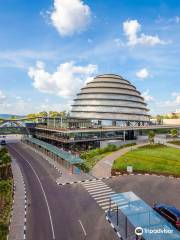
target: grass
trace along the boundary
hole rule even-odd
[[[160,145],[148,145],[134,150],[127,153],[115,160],[112,168],[112,172],[115,171],[122,171],[122,172],[126,171],[127,166],[129,165],[133,166],[133,171],[136,172],[145,172],[161,174],[167,175],[171,175],[180,176],[180,149],[172,148],[174,147],[169,147],[162,145],[158,144]]]
[[[174,141],[169,141],[168,143],[180,146],[180,140],[172,140]]]
[[[13,183],[12,180],[2,180],[0,183],[4,181],[5,182],[7,183],[7,187],[5,192],[4,193],[0,193],[0,199],[3,200],[0,205],[0,239],[2,240],[6,240],[9,230],[9,224],[11,215],[12,203],[13,197],[12,193],[13,189],[12,187]]]
[[[88,172],[96,165],[98,161],[99,161],[106,156],[111,154],[111,153],[120,149],[124,147],[132,146],[136,144],[134,143],[132,144],[127,144],[120,147],[116,147],[115,145],[111,144],[104,148],[97,148],[89,151],[83,152],[80,155],[80,157],[84,160],[84,164],[83,164],[80,166],[79,166],[83,171]]]

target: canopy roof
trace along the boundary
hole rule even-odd
[[[175,240],[180,239],[180,232],[174,227],[164,218],[153,209],[141,199],[132,192],[125,192],[123,193],[113,194],[109,197],[111,198],[111,202],[116,204],[121,212],[125,215],[131,224],[136,228],[136,227],[140,227],[144,229],[153,230],[166,230],[171,232],[173,233],[148,233],[144,230],[143,235],[144,239],[149,240]]]
[[[70,153],[62,150],[57,147],[45,142],[35,138],[29,137],[31,138],[27,138],[27,140],[47,150],[53,153],[64,160],[70,163],[71,164],[80,164],[84,162],[82,159],[74,155],[73,155]]]

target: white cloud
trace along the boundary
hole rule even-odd
[[[144,68],[140,69],[140,70],[136,72],[136,76],[141,79],[145,79],[145,78],[149,77],[150,74],[149,73],[147,69],[145,68]]]
[[[180,93],[174,92],[170,95],[172,95],[173,99],[161,102],[159,104],[160,107],[180,107]]]
[[[0,104],[4,104],[6,97],[4,93],[0,90]]]
[[[117,47],[124,47],[125,45],[122,41],[121,39],[117,38],[115,39],[114,40],[114,41]]]
[[[75,32],[79,32],[85,30],[87,26],[90,21],[91,13],[91,11],[88,5],[85,5],[83,1],[79,0],[54,0],[54,9],[51,13],[50,17],[53,25],[62,36],[66,36],[74,34]]]
[[[179,95],[177,96],[176,97],[175,102],[180,105],[180,95]]]
[[[163,41],[156,35],[157,36],[146,35],[143,33],[141,33],[138,37],[138,32],[141,32],[141,24],[136,20],[128,20],[124,22],[123,23],[123,29],[124,33],[127,37],[128,38],[128,42],[127,44],[131,46],[134,46],[139,44],[143,45],[147,45],[152,46],[159,44],[165,44],[165,41]]]
[[[8,101],[8,99],[6,95],[0,90],[0,113],[7,113],[4,111],[9,110],[7,109],[11,107],[11,105]]]
[[[95,74],[97,70],[97,66],[95,65],[90,64],[86,66],[76,66],[74,62],[67,62],[59,65],[54,73],[50,73],[45,70],[45,66],[43,62],[38,61],[35,67],[30,67],[28,73],[29,77],[33,80],[33,84],[35,88],[36,88],[40,91],[48,93],[52,93],[60,96],[65,98],[74,96],[82,85],[90,78]]]
[[[142,93],[143,98],[144,96],[145,101],[150,102],[150,101],[154,101],[154,100],[153,96],[150,95],[149,90],[148,88],[147,90]]]
[[[180,96],[180,92],[172,92],[172,94],[171,94],[173,97]]]
[[[38,51],[25,49],[22,49],[18,50],[10,50],[0,51],[0,66],[3,67],[11,67],[21,69],[25,69],[29,66],[29,62],[40,58],[44,60],[51,60],[55,58],[57,53],[52,51]]]

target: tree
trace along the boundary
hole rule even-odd
[[[48,115],[49,114],[45,111],[41,111],[43,112],[39,112],[37,115],[40,117],[47,117]]]
[[[4,172],[5,178],[5,179],[8,178],[8,173],[9,167],[11,160],[10,156],[7,154],[3,154],[5,155],[1,156],[1,162],[2,160],[1,164],[4,165],[5,169],[5,174]]]
[[[8,152],[7,148],[3,147],[5,148],[0,149],[0,157],[8,153]]]
[[[178,130],[176,129],[171,129],[171,131],[170,131],[173,138],[174,136],[174,138],[178,136]]]
[[[154,144],[155,132],[151,130],[151,131],[148,132],[148,139],[150,144]]]
[[[156,118],[158,124],[162,124],[163,120],[163,116],[159,115],[157,115]]]
[[[28,118],[36,118],[38,116],[34,113],[31,113],[26,116]]]
[[[0,205],[1,207],[4,201],[4,196],[6,192],[7,192],[9,188],[9,183],[8,185],[7,181],[4,180],[0,181]]]
[[[54,117],[52,118],[59,117],[61,116],[59,112],[53,111],[49,111],[49,117]]]
[[[16,119],[16,116],[12,116],[14,115],[10,116],[10,118],[11,120]]]

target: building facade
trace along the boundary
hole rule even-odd
[[[120,75],[107,74],[96,76],[91,82],[86,84],[77,95],[72,106],[71,117],[77,119],[89,119],[93,122],[98,123],[101,125],[118,126],[125,126],[144,125],[149,124],[149,116],[148,112],[147,105],[144,101],[144,99],[139,91],[129,81],[124,79]]]
[[[147,106],[140,92],[127,80],[118,75],[110,74],[96,76],[91,82],[88,82],[80,91],[74,100],[70,114],[67,118],[45,118],[43,124],[37,124],[35,128],[31,128],[31,131],[34,137],[47,141],[66,149],[87,149],[102,146],[102,143],[114,140],[119,141],[135,140],[139,131],[132,130],[136,127],[144,127],[149,126],[150,122]]]

